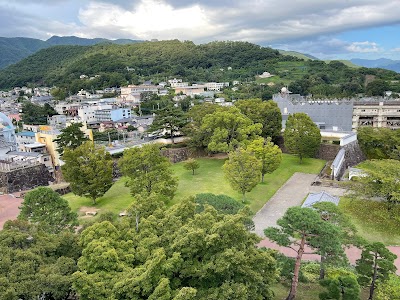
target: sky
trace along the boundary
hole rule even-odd
[[[45,40],[54,35],[63,36],[76,36],[88,38],[98,37],[112,39],[124,38],[146,40],[154,39],[165,40],[170,39],[191,40],[198,44],[219,40],[248,41],[263,46],[269,46],[276,49],[291,50],[313,55],[321,59],[341,59],[362,58],[375,59],[383,57],[400,60],[400,0],[228,0],[79,0],[0,0],[0,37],[30,37]]]

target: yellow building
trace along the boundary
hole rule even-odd
[[[58,130],[54,130],[49,126],[42,126],[38,129],[41,131],[35,133],[35,137],[37,142],[41,143],[46,145],[46,148],[51,157],[54,167],[59,167],[60,165],[60,155],[57,150],[58,146],[55,140],[61,132]],[[92,130],[87,128],[86,124],[84,124],[81,129],[85,134],[85,136],[90,139],[89,140],[93,141],[93,134]]]

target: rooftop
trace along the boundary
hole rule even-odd
[[[313,193],[308,195],[308,196],[301,207],[304,208],[312,208],[312,206],[318,203],[323,202],[330,202],[336,204],[334,205],[338,205],[339,203],[339,198],[335,196],[333,196],[328,193],[324,191],[323,191],[319,193]]]

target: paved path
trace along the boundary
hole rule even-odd
[[[316,179],[316,174],[295,173],[273,196],[254,217],[253,219],[255,226],[255,230],[254,232],[260,236],[264,237],[263,230],[268,227],[275,226],[278,219],[282,217],[288,208],[301,205],[308,193],[316,193],[324,190],[332,195],[339,196],[343,195],[344,191],[343,189],[338,188],[315,186],[311,186],[312,182]]]
[[[317,175],[313,174],[295,173],[274,195],[253,218],[255,225],[255,233],[264,238],[263,229],[272,226],[276,226],[276,222],[286,211],[290,207],[300,205],[308,193],[319,193],[317,192],[325,191],[335,196],[342,196],[346,190],[339,188],[316,186],[311,186],[311,184],[315,179]],[[277,244],[265,238],[259,244],[259,246],[277,250],[288,257],[296,257],[296,252],[289,248],[278,246]],[[361,250],[352,246],[351,248],[345,250],[347,256],[351,264],[355,264],[356,260],[360,258],[361,254]],[[395,253],[398,257],[395,262],[397,269],[397,274],[400,275],[400,246],[389,246],[388,248],[391,252]],[[303,256],[303,260],[320,260],[320,255],[307,254]]]

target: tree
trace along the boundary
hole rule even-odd
[[[190,138],[188,142],[189,146],[194,148],[201,149],[208,146],[209,136],[212,134],[201,130],[201,126],[203,122],[203,118],[207,115],[211,114],[219,110],[225,110],[227,109],[216,104],[205,103],[200,105],[196,105],[191,108],[187,114],[187,117],[190,121],[182,130],[184,134]]]
[[[47,117],[50,117],[57,114],[57,112],[48,104],[47,103],[43,106],[37,105],[30,102],[24,102],[22,106],[22,114],[21,118],[22,122],[26,124],[41,125],[46,125],[47,123]]]
[[[174,144],[174,138],[175,134],[181,130],[187,123],[187,119],[184,113],[180,107],[176,107],[172,105],[169,105],[164,108],[160,110],[156,111],[156,115],[153,122],[148,130],[150,132],[155,132],[164,131],[168,132],[171,139]]]
[[[395,205],[400,203],[400,184],[399,180],[400,176],[400,161],[388,159],[386,160],[373,160],[367,161],[361,164],[360,167],[365,172],[365,176],[360,176],[355,180],[349,183],[351,197],[372,199],[375,198],[379,198],[386,201],[389,210]]]
[[[360,300],[360,287],[355,277],[356,276],[340,276],[337,278],[327,279],[320,281],[321,285],[327,288],[328,291],[319,294],[319,298],[322,300],[331,300],[335,299],[340,300]]]
[[[370,292],[368,300],[372,300],[373,298],[377,282],[383,282],[388,279],[388,276],[396,271],[396,268],[394,264],[394,260],[398,257],[388,250],[383,243],[377,242],[366,245],[361,254],[361,258],[356,261],[356,269],[360,276],[359,281],[363,286],[369,285]]]
[[[261,133],[262,124],[255,124],[247,117],[241,113],[239,109],[235,107],[232,107],[227,110],[218,110],[212,114],[208,114],[203,118],[200,130],[205,134],[208,134],[209,138],[205,141],[208,149],[215,152],[228,152],[237,149],[242,142],[258,138]]]
[[[247,146],[247,150],[254,153],[256,158],[260,160],[262,166],[261,173],[261,181],[264,182],[264,178],[265,174],[270,173],[276,170],[279,166],[281,162],[282,158],[282,152],[280,148],[276,145],[271,142],[271,137],[266,139],[258,139],[254,140]]]
[[[148,144],[141,147],[142,148],[137,147],[125,150],[122,158],[120,159],[119,164],[120,169],[123,175],[129,177],[128,186],[130,186],[132,195],[141,194],[148,196],[153,193],[161,195],[169,199],[172,198],[177,188],[177,179],[172,175],[171,164],[167,158],[162,156],[160,152],[160,146],[156,144]]]
[[[260,238],[246,230],[242,223],[246,216],[242,214],[226,215],[219,214],[216,210],[209,206],[201,212],[196,212],[196,206],[193,199],[187,199],[169,208],[158,205],[154,206],[154,212],[149,209],[141,210],[141,219],[138,231],[134,230],[136,219],[135,215],[127,216],[123,221],[115,225],[108,222],[97,223],[85,229],[80,236],[80,244],[83,248],[83,254],[78,263],[79,270],[74,275],[74,286],[80,299],[182,299],[237,300],[272,299],[271,285],[276,279],[276,271],[275,260],[271,252],[258,249],[256,245]],[[140,202],[146,203],[145,196]]]
[[[305,247],[308,246],[312,249],[314,249],[313,253],[319,254],[328,253],[336,253],[339,255],[343,253],[341,246],[341,242],[339,238],[339,232],[337,228],[331,224],[322,220],[319,213],[309,208],[291,207],[286,212],[283,217],[276,222],[281,227],[269,227],[263,231],[267,237],[281,246],[289,247],[297,253],[293,274],[290,292],[285,300],[293,300],[296,295],[302,257],[305,252]]]
[[[96,199],[104,195],[109,190],[113,183],[113,178],[112,174],[113,168],[113,161],[111,155],[103,148],[94,146],[91,142],[87,142],[74,149],[66,149],[63,158],[65,165],[62,166],[62,172],[66,181],[70,182],[71,189],[74,194],[90,198],[93,202],[93,204],[96,204]]]
[[[261,170],[262,166],[260,161],[256,158],[254,154],[248,151],[241,149],[237,149],[239,150],[234,151],[229,154],[229,160],[227,160],[223,166],[225,176],[229,182],[233,189],[241,193],[243,197],[243,203],[245,200],[245,193],[250,191],[258,184],[260,180]]]
[[[187,170],[191,170],[193,175],[195,174],[195,170],[199,168],[200,166],[199,162],[196,160],[192,158],[190,159],[189,159],[185,161],[184,162],[184,168]]]
[[[395,159],[400,160],[399,152],[400,138],[400,131],[396,130],[392,130],[388,128],[377,128],[366,126],[357,129],[357,138],[361,149],[368,159],[386,159],[391,158]]]
[[[303,158],[304,157],[313,157],[316,153],[320,145],[321,140],[321,136],[320,131],[315,123],[311,119],[309,116],[304,113],[295,113],[294,115],[289,115],[284,133],[284,137],[285,145],[290,152],[299,156],[301,163]]]
[[[47,187],[40,187],[27,193],[26,194],[20,208],[20,213],[17,219],[24,220],[28,220],[35,224],[40,224],[50,232],[57,233],[65,229],[73,230],[78,223],[77,220],[77,214],[71,211],[68,201],[61,197],[58,193]]]
[[[86,138],[84,133],[81,129],[82,125],[82,123],[74,123],[61,130],[61,134],[58,135],[57,139],[53,140],[57,143],[57,149],[58,153],[62,156],[63,155],[65,150],[69,149],[73,150],[81,145],[90,139]]]
[[[379,283],[378,287],[377,288],[376,299],[379,300],[400,300],[400,277],[393,274],[391,274],[387,280],[383,282]]]
[[[359,246],[364,245],[365,241],[357,235],[357,231],[355,226],[351,222],[350,218],[346,215],[342,213],[338,206],[333,203],[329,202],[321,202],[313,205],[313,209],[315,209],[320,215],[322,220],[328,222],[333,225],[336,226],[339,231],[342,245],[350,246]],[[336,254],[338,253],[321,253],[320,270],[320,278],[321,280],[325,278],[325,268],[327,263],[336,263],[342,261],[347,261],[346,257],[341,257]]]
[[[262,131],[261,136],[265,138],[269,137],[274,141],[281,135],[282,123],[282,118],[280,110],[275,101],[263,101],[260,99],[249,99],[247,100],[240,100],[235,102],[235,106],[239,108],[241,112],[253,121],[253,123],[258,123],[262,124]]]
[[[35,224],[22,220],[14,220],[5,222],[3,229],[0,232],[0,248],[1,254],[0,283],[0,299],[51,299],[58,300],[67,299],[73,296],[71,274],[76,271],[76,260],[81,255],[81,250],[77,243],[77,235],[73,232],[67,230],[55,232],[43,231],[43,226]]]

